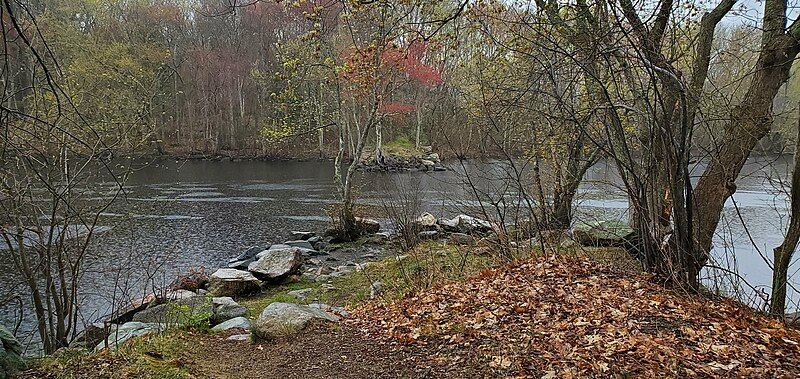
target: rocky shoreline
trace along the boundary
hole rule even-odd
[[[137,299],[100,322],[91,325],[70,345],[96,351],[118,346],[132,338],[176,327],[206,323],[215,332],[236,330],[231,339],[271,339],[298,331],[314,320],[335,321],[348,316],[346,309],[321,303],[299,304],[276,302],[268,304],[254,320],[247,319],[248,308],[238,303],[238,299],[252,298],[263,291],[289,283],[304,281],[329,286],[332,280],[361,271],[371,262],[394,256],[399,261],[404,258],[393,246],[393,236],[380,231],[380,226],[375,220],[361,219],[370,232],[357,243],[338,244],[324,234],[308,231],[293,231],[283,243],[271,244],[265,248],[254,246],[229,259],[226,266],[217,269],[209,274],[203,270],[190,272],[176,280],[168,290]],[[490,233],[492,225],[487,221],[462,214],[451,219],[437,219],[428,212],[416,219],[414,226],[420,240],[445,239],[452,243],[469,245]],[[286,293],[299,301],[305,301],[312,289],[300,289]],[[369,289],[370,297],[375,297],[381,293],[381,282],[373,282]]]

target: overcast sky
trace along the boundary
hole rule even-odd
[[[747,24],[752,25],[760,25],[760,20],[762,13],[763,15],[764,4],[763,0],[739,0],[733,10],[722,22],[731,25]],[[800,0],[789,0],[789,14],[790,22],[800,15]],[[710,8],[714,6],[718,3],[718,0],[712,0],[708,6]]]

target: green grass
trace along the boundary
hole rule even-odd
[[[415,142],[410,140],[407,136],[401,136],[389,142],[383,144],[384,154],[391,155],[406,157],[421,156],[422,152],[415,147]]]
[[[333,278],[327,283],[304,281],[274,287],[256,297],[240,300],[241,304],[249,308],[251,317],[255,317],[268,305],[273,302],[305,303],[319,302],[334,306],[352,306],[369,298],[372,283],[378,281],[382,283],[382,300],[391,301],[443,282],[462,279],[481,270],[495,266],[503,260],[493,255],[478,255],[470,248],[432,241],[423,243],[406,254],[406,258],[399,262],[395,256],[367,263],[363,271],[355,271],[343,277]],[[288,295],[291,290],[311,288],[311,292],[304,302]],[[323,288],[323,284],[331,285],[333,289]]]
[[[190,347],[190,340],[192,335],[199,332],[183,329],[176,329],[165,332],[139,337],[125,343],[117,349],[104,351],[96,354],[83,349],[63,349],[52,355],[41,359],[35,362],[36,370],[31,377],[45,377],[62,379],[81,378],[89,377],[94,378],[108,378],[115,377],[180,379],[192,377],[184,366],[185,358],[184,354]]]

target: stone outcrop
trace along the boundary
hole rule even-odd
[[[275,302],[266,307],[252,325],[252,333],[258,338],[270,340],[290,335],[301,331],[314,321],[331,322],[340,320],[338,316],[318,308],[302,305],[287,303]]]
[[[209,284],[211,293],[217,296],[228,296],[232,297],[249,294],[256,292],[260,289],[261,281],[257,279],[254,275],[247,271],[226,268],[218,270],[211,275]]]

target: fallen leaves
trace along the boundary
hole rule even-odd
[[[549,259],[537,258],[482,272],[471,280],[446,284],[390,304],[374,302],[357,311],[350,321],[374,336],[404,343],[432,345],[453,351],[452,356],[472,355],[502,376],[547,377],[619,376],[656,377],[668,376],[705,377],[731,376],[740,377],[797,377],[800,372],[800,333],[732,302],[675,293],[650,282],[647,276],[616,273],[587,259],[558,257]]]

